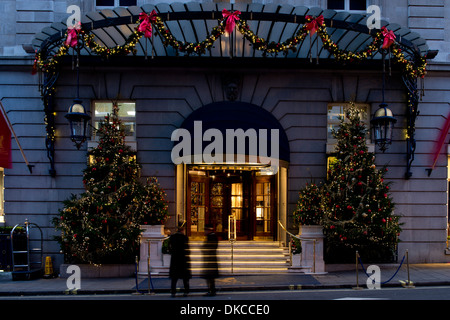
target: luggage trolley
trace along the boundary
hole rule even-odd
[[[12,280],[28,280],[37,278],[42,275],[43,247],[43,234],[41,229],[37,224],[29,222],[26,218],[24,225],[24,232],[18,232],[19,224],[15,225],[11,231],[12,272]],[[31,248],[31,245],[36,243],[38,242],[39,247],[35,248]]]

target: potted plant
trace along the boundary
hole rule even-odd
[[[164,234],[164,224],[169,216],[168,207],[168,202],[166,199],[166,193],[161,187],[156,177],[149,177],[146,184],[142,189],[142,192],[140,198],[140,210],[142,213],[142,217],[141,226],[143,226],[144,231],[156,232],[162,235]]]
[[[324,215],[323,202],[323,189],[321,185],[312,182],[306,184],[306,186],[300,191],[296,209],[293,214],[294,216],[294,220],[299,226],[299,235],[304,241],[302,242],[301,259],[300,261],[306,266],[310,266],[312,272],[324,272],[325,267],[323,260],[323,242],[324,236],[323,231],[322,220]]]
[[[301,232],[302,226],[319,226],[321,225],[324,213],[322,202],[323,199],[322,186],[312,182],[306,184],[305,188],[300,191],[296,209],[294,212],[294,220],[300,227],[300,234]]]
[[[150,253],[150,264],[154,271],[163,266],[163,254],[162,250],[163,242],[162,240],[165,236],[164,229],[164,225],[169,216],[168,205],[165,192],[161,187],[156,177],[151,177],[147,179],[147,183],[142,189],[139,201],[140,208],[138,209],[142,212],[141,228],[142,232],[140,242],[140,262],[139,269],[143,274],[148,272],[148,259]],[[165,273],[165,270],[160,271]]]

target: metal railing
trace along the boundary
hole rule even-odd
[[[315,273],[316,257],[316,239],[306,239],[293,234],[290,232],[285,228],[280,220],[278,220],[278,223],[280,227],[284,230],[289,237],[288,245],[289,253],[289,263],[292,267],[292,243],[291,239],[294,238],[299,240],[301,245],[303,241],[313,241],[313,273]],[[279,241],[279,242],[281,242],[281,238],[280,236]],[[281,243],[280,243],[280,247],[281,245]]]
[[[234,271],[234,243],[236,242],[237,238],[237,231],[236,227],[237,225],[236,218],[233,214],[228,216],[228,238],[230,242],[231,248],[231,272],[233,275]]]

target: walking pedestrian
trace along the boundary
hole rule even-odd
[[[215,279],[219,277],[217,255],[218,239],[216,234],[214,233],[213,228],[208,226],[204,229],[207,233],[207,240],[203,247],[203,276],[206,280],[208,289],[206,296],[215,296],[216,294]]]
[[[176,286],[178,279],[182,279],[184,287],[184,296],[187,296],[189,292],[189,282],[191,277],[192,277],[191,273],[190,264],[188,253],[189,246],[188,241],[188,237],[184,233],[184,228],[182,224],[178,229],[176,233],[170,236],[169,241],[170,250],[171,254],[171,260],[169,272],[169,276],[171,279],[171,294],[174,298],[176,294]]]

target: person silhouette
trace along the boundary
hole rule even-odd
[[[169,241],[169,246],[171,254],[171,259],[169,271],[169,276],[171,279],[171,294],[174,298],[176,294],[176,286],[178,279],[182,279],[184,287],[184,296],[187,296],[189,293],[189,282],[191,277],[192,277],[188,252],[189,249],[188,238],[184,233],[184,229],[183,225],[180,225],[176,233],[170,236]]]
[[[208,291],[205,296],[215,296],[216,294],[215,279],[219,277],[218,267],[217,254],[218,240],[217,236],[214,232],[212,227],[206,225],[205,230],[207,234],[207,239],[203,247],[203,272],[202,277],[206,279]]]

